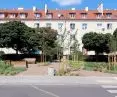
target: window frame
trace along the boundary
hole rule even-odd
[[[70,23],[70,30],[75,30],[76,26],[76,24],[74,23]]]
[[[82,23],[82,30],[87,30],[88,26],[87,28],[88,24],[86,23]]]
[[[107,23],[107,30],[112,30],[112,23]]]
[[[69,15],[71,19],[75,19],[76,17],[76,13],[69,13]]]
[[[34,15],[36,19],[40,19],[41,17],[41,13],[34,13]]]
[[[62,32],[63,24],[64,23],[58,23],[58,30],[61,30]]]

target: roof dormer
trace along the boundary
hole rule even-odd
[[[83,12],[85,13],[81,13],[81,17],[82,19],[86,19],[87,17],[87,13]]]
[[[69,14],[70,19],[75,19],[76,17],[76,13],[72,13],[74,12],[70,13]]]
[[[106,18],[110,19],[112,17],[112,13],[106,13]]]
[[[34,17],[37,19],[40,19],[42,15],[41,13],[34,13]]]

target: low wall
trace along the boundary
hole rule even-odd
[[[20,55],[14,54],[5,54],[4,56],[3,54],[1,58],[4,60],[11,60],[16,61],[23,60],[25,58],[36,58],[36,62],[37,61],[41,62],[41,55],[37,54],[18,54]],[[46,60],[49,61],[55,60],[56,58],[56,54],[52,59],[50,56],[46,56]]]
[[[108,62],[108,55],[87,55],[89,56],[84,56],[84,60],[86,61],[93,62]]]

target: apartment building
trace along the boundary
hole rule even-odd
[[[105,9],[103,12],[103,16],[97,9],[95,10],[89,10],[87,6],[84,10],[77,10],[74,8],[73,8],[69,10],[61,10],[57,9],[53,10],[47,8],[47,5],[45,5],[45,9],[44,10],[40,9],[35,8],[37,7],[33,7],[33,8],[28,10],[21,8],[9,10],[10,9],[0,9],[0,23],[4,23],[10,21],[16,20],[20,21],[24,23],[28,26],[33,28],[46,27],[50,27],[53,29],[57,30],[60,35],[66,30],[68,37],[72,35],[73,37],[73,35],[77,38],[80,45],[80,50],[82,51],[83,44],[82,43],[82,38],[84,34],[93,31],[93,32],[102,33],[111,33],[112,35],[113,31],[117,28],[117,11],[116,9],[114,10]],[[70,50],[70,45],[64,52],[65,56],[67,54],[69,54]],[[65,43],[65,44],[67,48],[67,40]]]

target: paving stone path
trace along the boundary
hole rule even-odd
[[[59,70],[59,63],[53,63],[49,65],[45,66],[41,65],[41,63],[39,64],[29,64],[29,68],[25,71],[18,74],[15,76],[28,76],[37,75],[35,76],[40,75],[38,76],[43,75],[47,75],[48,73],[48,69],[49,67],[53,67],[57,70]],[[25,66],[24,64],[23,66]]]

